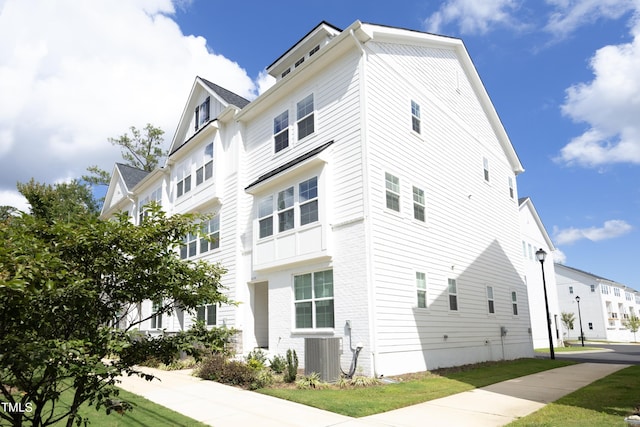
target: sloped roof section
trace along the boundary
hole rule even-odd
[[[233,105],[242,109],[248,104],[251,102],[241,96],[234,93],[211,82],[199,76],[198,76],[206,85],[226,102],[231,105]]]
[[[117,167],[126,185],[128,190],[130,190],[133,188],[149,174],[150,172],[134,167],[124,164],[120,163],[116,163],[116,167]]]

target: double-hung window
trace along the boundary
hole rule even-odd
[[[202,125],[206,124],[209,120],[210,102],[210,98],[207,96],[206,100],[195,109],[195,130],[198,130]]]
[[[412,100],[411,103],[412,128],[416,133],[420,134],[421,132],[420,104],[419,106],[419,104]]]
[[[334,322],[333,270],[331,270],[317,272],[294,276],[295,316],[295,327],[300,329],[305,328],[334,328]]]
[[[386,200],[386,208],[399,212],[400,210],[400,189],[399,178],[389,173],[385,173]]]
[[[202,236],[200,239],[200,246],[199,251],[201,254],[206,252],[212,250],[219,248],[220,240],[220,218],[218,214],[212,218],[208,220],[201,223],[201,230]]]
[[[191,190],[191,166],[188,162],[178,167],[177,179],[176,190],[177,198],[187,193]]]
[[[205,146],[201,164],[196,171],[196,186],[213,177],[213,143],[211,143]]]
[[[489,161],[485,156],[483,159],[483,167],[484,179],[487,183],[488,182],[490,181],[489,170]]]
[[[197,234],[189,233],[183,239],[183,244],[180,250],[180,255],[181,259],[184,259],[198,255],[197,254],[198,238]]]
[[[278,231],[281,232],[294,228],[294,187],[290,187],[286,189],[278,192],[277,202],[278,216]]]
[[[509,177],[508,180],[509,191],[509,195],[511,199],[514,199],[515,194],[514,185],[514,181],[512,177]]]
[[[156,301],[152,303],[152,306],[151,329],[161,329],[162,327],[162,314],[157,312],[160,310],[161,306],[161,301]]]
[[[512,291],[511,296],[512,294],[512,307],[513,315],[518,315],[518,308],[517,293],[516,291]]]
[[[300,225],[303,225],[318,221],[318,194],[317,177],[314,177],[299,184],[300,221]]]
[[[287,110],[282,113],[275,118],[274,119],[274,152],[276,153],[288,147],[289,145],[289,111]]]
[[[203,322],[208,326],[216,326],[217,309],[216,305],[204,305],[197,307],[197,320]]]
[[[486,289],[488,305],[488,311],[491,315],[495,313],[495,305],[493,291],[493,287],[491,286],[487,286]]]
[[[457,311],[458,309],[458,300],[457,283],[455,279],[448,279],[448,289],[449,305],[449,309],[452,311]]]
[[[259,237],[262,238],[273,235],[273,195],[270,195],[260,200],[258,208],[258,217]]]
[[[314,104],[313,93],[297,103],[297,117],[296,115],[298,134],[298,140],[301,140],[307,136],[314,133]]]
[[[417,187],[413,186],[413,202],[414,218],[420,221],[425,222],[426,218],[425,211],[425,199],[424,190]]]
[[[426,297],[427,289],[426,278],[426,274],[423,272],[416,272],[416,276],[417,298],[417,304],[418,308],[427,308]]]

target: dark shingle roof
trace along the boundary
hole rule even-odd
[[[334,141],[332,140],[282,165],[264,174],[259,177],[245,188],[245,191],[256,185],[291,168],[296,165],[318,154],[334,143]]]
[[[248,103],[249,105],[250,101],[240,96],[209,81],[201,77],[199,77],[206,85],[223,99],[227,103],[243,109]]]
[[[150,172],[134,167],[124,164],[120,163],[116,163],[116,167],[118,168],[123,179],[128,189],[130,190],[133,188],[149,174]]]

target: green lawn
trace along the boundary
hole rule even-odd
[[[640,366],[631,366],[597,381],[568,395],[530,415],[508,425],[510,427],[544,427],[585,426],[590,427],[613,426],[627,426],[623,418],[631,414],[631,410],[640,404]]]
[[[538,359],[519,359],[521,360],[485,364],[467,369],[458,368],[429,375],[425,375],[421,378],[390,384],[365,388],[347,389],[317,389],[307,390],[271,388],[258,390],[262,393],[312,406],[348,416],[361,417],[391,410],[447,396],[509,379],[575,363],[569,361]]]
[[[124,390],[120,390],[119,399],[127,401],[133,405],[134,410],[125,412],[122,416],[114,411],[108,416],[103,407],[100,411],[96,411],[95,407],[82,406],[80,412],[81,417],[88,417],[90,421],[90,426],[111,427],[126,427],[157,426],[161,427],[184,426],[205,427],[206,425],[150,401],[140,396],[128,392]],[[70,392],[62,393],[61,400],[58,405],[67,405],[71,402],[72,396]],[[62,426],[66,425],[66,419],[55,424],[55,426]]]
[[[578,346],[571,346],[569,347],[562,347],[554,348],[554,353],[566,353],[586,351],[591,351],[596,350],[605,351],[604,349],[597,347],[592,347],[584,346],[586,347]],[[549,348],[539,348],[534,350],[537,353],[544,353],[549,354]]]

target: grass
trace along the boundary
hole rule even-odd
[[[623,419],[631,414],[632,410],[640,404],[640,366],[631,366],[599,380],[566,396],[530,415],[508,425],[510,427],[544,427],[585,426],[589,427],[612,426],[627,426]]]
[[[128,411],[121,415],[116,412],[107,415],[103,407],[99,412],[93,407],[83,404],[80,409],[79,414],[83,417],[89,418],[89,426],[126,427],[138,427],[147,426],[170,427],[174,426],[185,427],[205,427],[206,425],[162,406],[154,403],[142,397],[121,389],[118,399],[126,401],[132,404],[134,408],[132,411]],[[72,391],[67,391],[61,395],[59,406],[67,406],[72,402]],[[66,425],[66,418],[53,425],[58,427]]]
[[[363,388],[337,389],[333,388],[308,390],[271,388],[258,390],[259,392],[352,417],[362,417],[428,401],[514,378],[546,370],[569,365],[575,363],[570,361],[537,359],[520,359],[513,361],[488,363],[467,367],[442,370],[437,373],[427,373],[408,376],[406,380],[392,384]]]
[[[605,351],[601,348],[597,347],[592,347],[584,346],[586,347],[578,346],[572,346],[570,347],[560,347],[554,348],[554,353],[567,353],[598,350]],[[536,354],[537,353],[544,353],[549,354],[549,348],[539,348],[534,350]]]

